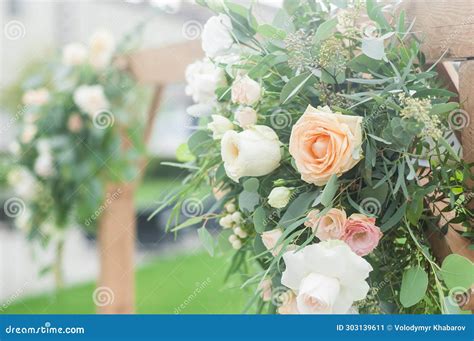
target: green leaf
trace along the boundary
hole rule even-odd
[[[288,60],[288,56],[280,54],[269,54],[260,60],[248,73],[249,77],[253,79],[257,79],[263,77],[270,69],[272,67],[278,64],[284,63]]]
[[[306,214],[307,211],[315,199],[316,195],[320,192],[317,191],[313,192],[305,192],[299,195],[289,206],[285,213],[282,217],[279,222],[279,226],[286,228],[296,221],[299,218]]]
[[[244,210],[249,212],[253,212],[256,206],[258,206],[260,202],[260,197],[258,193],[244,190],[240,193],[238,198],[240,210]]]
[[[386,222],[380,227],[382,232],[386,232],[387,231],[401,221],[401,220],[405,214],[407,205],[406,201]]]
[[[418,266],[407,269],[403,274],[401,287],[400,294],[400,302],[403,306],[407,308],[412,306],[418,303],[425,296],[428,285],[428,276],[426,272],[420,267]]]
[[[362,43],[362,52],[367,56],[373,59],[377,60],[381,60],[384,58],[385,54],[384,40],[380,38],[374,38],[370,37],[372,38],[363,38]]]
[[[330,37],[338,22],[336,17],[323,23],[318,27],[313,39],[313,43],[317,43]]]
[[[302,90],[306,83],[311,83],[310,79],[314,78],[310,72],[306,72],[295,77],[289,80],[282,89],[280,96],[280,103],[283,104],[287,103],[289,101]]]
[[[282,40],[286,38],[286,33],[285,31],[272,26],[273,25],[265,24],[261,24],[263,25],[259,25],[256,32],[267,38],[274,39]]]
[[[188,145],[190,152],[196,156],[198,156],[203,153],[207,151],[206,145],[205,147],[206,142],[210,141],[211,139],[207,131],[201,130],[199,130],[192,134],[188,140]]]
[[[195,156],[190,151],[187,143],[183,143],[177,148],[176,153],[176,157],[177,161],[185,163],[185,162],[189,162],[195,160]]]
[[[445,258],[442,264],[441,271],[442,276],[445,282],[449,289],[457,288],[462,288],[466,290],[471,287],[474,283],[474,264],[468,259],[464,257],[457,254],[451,254]]]
[[[383,143],[388,145],[392,144],[391,142],[387,141],[384,139],[375,135],[371,134],[366,134],[375,140]]]
[[[450,103],[434,104],[432,107],[430,111],[431,116],[432,115],[436,115],[453,111],[459,107],[459,104],[454,102],[448,102]]]
[[[265,231],[266,225],[267,216],[264,208],[262,207],[258,207],[255,211],[253,215],[253,221],[255,230],[257,233],[261,233]]]
[[[198,229],[198,235],[201,242],[206,250],[211,256],[212,258],[214,255],[214,247],[215,245],[214,240],[212,236],[207,230],[204,226]]]
[[[461,161],[459,156],[454,150],[448,142],[442,137],[441,137],[436,140],[448,151],[448,152],[455,160],[459,162]]]
[[[184,228],[200,223],[204,218],[202,217],[191,217],[182,223],[178,225],[171,230],[171,232],[175,232]]]
[[[259,184],[259,180],[256,178],[251,178],[244,181],[243,186],[244,190],[248,192],[254,192],[254,193],[258,192]]]
[[[337,177],[336,175],[332,175],[325,187],[322,193],[321,198],[321,204],[325,206],[326,207],[330,206],[335,195],[338,189],[338,182]]]

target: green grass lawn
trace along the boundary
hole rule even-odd
[[[251,297],[251,293],[239,289],[231,288],[231,284],[224,285],[224,277],[228,266],[226,256],[211,258],[208,254],[200,253],[192,255],[181,255],[172,259],[159,259],[139,269],[136,274],[137,313],[148,314],[173,314],[178,312],[182,314],[219,314],[240,313],[244,308],[247,298]],[[92,296],[96,284],[91,282],[62,290],[57,293],[52,293],[20,299],[0,312],[12,314],[90,314],[95,312]]]

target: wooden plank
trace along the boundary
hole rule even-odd
[[[201,46],[200,41],[197,40],[153,49],[149,49],[137,52],[121,57],[117,62],[121,67],[127,70],[141,83],[153,85],[175,83],[184,81],[185,76],[184,71],[188,65],[204,56]]]
[[[413,30],[416,36],[423,41],[422,48],[429,62],[435,62],[447,50],[445,58],[454,59],[463,59],[474,57],[474,1],[470,0],[407,0],[402,3],[401,8],[406,9],[408,22],[415,20],[415,24]]]

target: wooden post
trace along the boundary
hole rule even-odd
[[[99,224],[100,274],[98,284],[93,296],[99,314],[130,314],[135,312],[135,289],[134,260],[136,229],[136,217],[134,201],[134,194],[147,165],[146,160],[141,160],[139,165],[140,171],[137,178],[128,183],[108,184],[106,192],[106,198],[103,205],[104,209]],[[129,72],[140,83],[153,86],[153,92],[144,133],[144,143],[148,142],[151,135],[157,112],[160,105],[164,89],[167,84],[183,81],[186,66],[201,57],[202,53],[199,43],[194,41],[161,48],[142,51],[129,55],[120,57],[116,62],[123,70]],[[124,137],[124,149],[129,148],[130,140]]]
[[[99,284],[93,296],[99,313],[106,314],[134,314],[135,298],[134,258],[136,222],[134,202],[134,197],[135,184],[112,184],[107,187],[106,201],[104,205],[105,209],[101,217],[99,229],[100,271]]]

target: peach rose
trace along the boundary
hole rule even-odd
[[[345,211],[333,208],[328,211],[326,215],[319,217],[316,215],[320,212],[317,210],[313,210],[308,214],[309,220],[305,222],[305,226],[310,227],[318,238],[321,240],[340,239],[344,233],[347,217]]]
[[[298,308],[297,307],[296,296],[292,290],[288,290],[288,291],[280,295],[281,304],[278,308],[278,313],[281,314],[299,314]]]
[[[362,143],[362,117],[346,115],[331,112],[329,108],[315,109],[309,105],[305,112],[292,128],[289,145],[289,150],[294,159],[298,170],[301,174],[302,180],[320,186],[326,184],[333,174],[339,176],[354,167],[360,161],[360,147]]]
[[[377,246],[383,234],[375,224],[375,218],[371,218],[360,214],[353,214],[348,219],[345,225],[345,231],[341,239],[346,242],[355,253],[360,256],[365,256],[372,252]]]
[[[80,115],[78,114],[73,114],[73,115],[69,117],[67,125],[69,131],[75,133],[79,132],[82,128],[83,126],[83,122]]]

